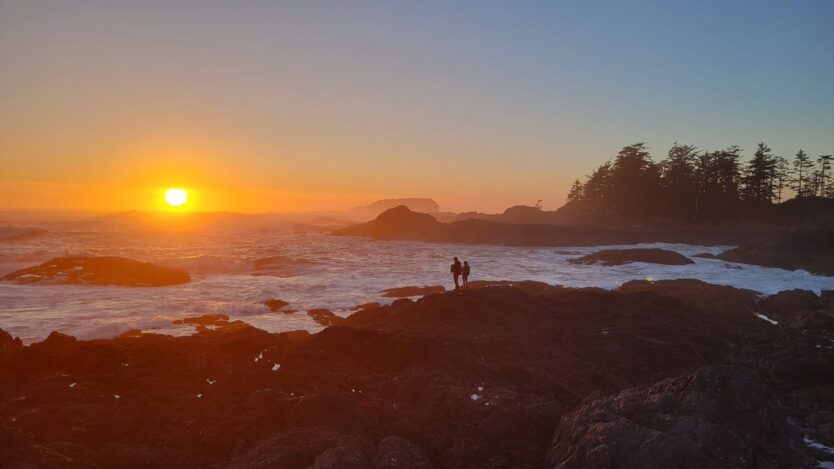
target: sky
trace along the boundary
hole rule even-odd
[[[658,161],[675,141],[710,150],[739,144],[749,156],[758,141],[765,141],[778,154],[791,156],[801,147],[813,156],[834,152],[834,11],[833,1],[626,1],[563,2],[347,1],[74,1],[0,0],[0,210],[158,210],[164,188],[181,186],[189,191],[189,210],[250,212],[343,209],[390,197],[433,197],[444,210],[497,212],[511,205],[541,202],[547,210],[559,208],[573,179],[585,176],[627,144],[645,141]]]

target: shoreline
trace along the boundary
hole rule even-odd
[[[825,416],[834,414],[834,382],[819,373],[834,366],[834,297],[792,290],[761,299],[753,292],[690,280],[632,281],[615,290],[565,288],[529,282],[429,295],[415,301],[400,298],[391,305],[369,307],[314,335],[306,332],[269,333],[236,321],[183,338],[146,334],[82,341],[54,332],[48,339],[25,347],[3,333],[0,342],[0,442],[5,441],[1,460],[67,466],[158,465],[322,467],[372,467],[381,454],[393,454],[415,467],[483,465],[488,461],[526,467],[585,466],[598,444],[615,445],[624,457],[646,449],[620,434],[601,430],[594,418],[623,423],[655,418],[650,403],[666,395],[665,417],[690,432],[684,441],[657,427],[668,463],[748,457],[752,447],[759,457],[778,465],[824,459],[823,452],[803,443],[804,436],[822,445],[834,445]],[[767,424],[741,410],[748,400],[771,409]],[[709,415],[706,427],[686,427],[690,415]],[[631,401],[631,417],[620,414],[618,402]],[[713,408],[709,396],[717,396],[724,403]]]

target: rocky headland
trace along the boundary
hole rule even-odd
[[[763,298],[753,292],[691,280],[627,283],[615,290],[559,288],[536,282],[499,282],[464,291],[428,295],[417,301],[401,299],[386,307],[370,305],[316,334],[301,332],[272,334],[218,315],[194,319],[201,331],[187,338],[135,333],[108,340],[81,341],[58,333],[29,346],[0,331],[0,467],[273,467],[296,468],[560,467],[690,467],[813,467],[834,457],[834,374],[834,295],[792,290]]]
[[[185,270],[142,262],[130,259],[118,257],[62,257],[52,259],[40,265],[16,271],[3,276],[0,280],[14,282],[20,284],[74,284],[128,286],[160,286],[186,283],[190,281],[190,276]]]
[[[737,247],[719,255],[704,254],[698,257],[723,259],[727,261],[795,270],[802,269],[822,275],[834,275],[834,229],[814,227],[792,231],[783,225],[721,225],[674,227],[650,226],[636,226],[618,229],[601,227],[575,226],[564,226],[540,222],[523,224],[485,219],[465,219],[444,224],[428,214],[413,212],[403,205],[386,211],[373,220],[334,231],[333,235],[366,237],[379,240],[410,240],[437,243],[455,243],[518,246],[594,246],[650,243],[680,243],[698,245],[736,245]],[[656,252],[640,252],[646,250],[629,250],[622,253],[605,253],[618,266],[620,254],[628,261],[627,255],[640,256],[631,262],[682,262],[682,259]]]
[[[716,256],[703,256],[721,259],[725,261],[781,268],[789,270],[801,269],[821,275],[834,276],[834,229],[817,229],[792,232],[772,240],[752,243],[733,248]]]

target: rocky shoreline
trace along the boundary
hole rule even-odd
[[[467,219],[444,224],[430,215],[411,211],[405,205],[385,211],[373,220],[334,231],[333,235],[366,237],[378,240],[409,240],[436,243],[451,243],[522,246],[597,246],[650,243],[678,243],[700,245],[734,245],[738,247],[718,255],[704,254],[699,257],[720,259],[733,262],[792,270],[802,269],[815,274],[830,276],[834,274],[834,229],[824,226],[797,228],[779,225],[725,225],[703,226],[697,225],[673,228],[638,226],[617,229],[596,227],[564,226],[543,223],[533,224],[521,224],[478,219]],[[661,253],[647,253],[646,261],[655,263]],[[610,265],[617,265],[625,260],[615,257]],[[680,263],[681,259],[668,259],[662,263]],[[592,255],[586,261],[593,262],[598,260]],[[624,261],[645,261],[641,257]],[[602,250],[600,256],[613,254]],[[585,259],[575,263],[585,263]]]
[[[28,346],[0,332],[0,466],[17,467],[342,467],[813,467],[834,457],[834,386],[834,294],[790,291],[762,298],[754,292],[689,280],[627,283],[615,290],[559,288],[535,282],[515,282],[426,296],[417,301],[401,299],[388,306],[368,306],[319,333],[296,332],[272,334],[236,321],[218,321],[187,338],[135,333],[108,340],[81,341],[55,332],[42,342]]]

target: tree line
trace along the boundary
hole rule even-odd
[[[759,143],[752,157],[745,161],[740,147],[734,146],[714,151],[699,150],[695,145],[674,144],[669,150],[665,159],[657,163],[652,160],[645,143],[636,143],[625,147],[612,159],[596,168],[583,183],[577,179],[571,187],[568,196],[568,204],[630,220],[660,217],[700,221],[719,221],[735,215],[742,209],[782,203],[791,194],[798,198],[826,197],[834,199],[834,179],[832,175],[832,155],[821,155],[814,159],[801,149],[790,160],[776,154],[764,143]]]

